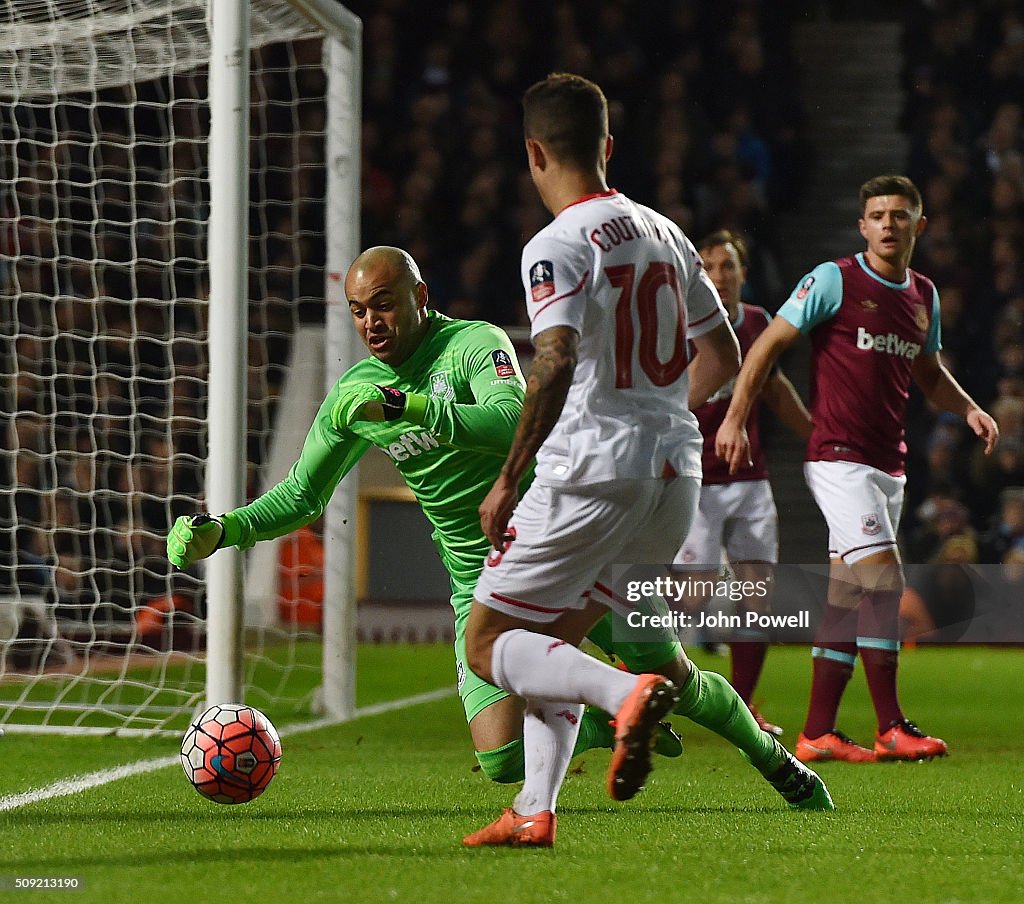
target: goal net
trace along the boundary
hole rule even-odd
[[[0,724],[13,730],[179,732],[204,697],[207,604],[201,568],[175,573],[165,560],[164,539],[176,516],[203,510],[207,437],[208,327],[217,299],[209,298],[209,32],[206,3],[199,0],[0,0],[0,451]],[[328,183],[337,191],[337,168],[357,174],[357,115],[351,108],[332,118],[341,79],[358,86],[358,20],[333,3],[316,0],[251,0],[249,147],[236,149],[238,165],[249,169],[249,305],[248,350],[247,491],[251,497],[265,487],[267,464],[282,452],[273,445],[295,348],[324,328],[325,273],[352,250],[328,236]],[[314,527],[273,550],[270,600],[245,629],[245,700],[281,719],[309,711],[322,673],[318,570],[323,568],[322,540]],[[341,192],[348,220],[357,220],[351,185]]]

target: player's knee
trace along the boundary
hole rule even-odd
[[[525,776],[524,753],[523,742],[521,738],[512,741],[498,748],[487,751],[476,751],[476,757],[483,773],[492,781],[498,783],[513,783],[522,781]]]
[[[883,592],[891,595],[897,598],[901,597],[906,587],[905,578],[901,568],[892,574],[890,578],[886,581],[878,588],[879,592]]]
[[[850,580],[842,580],[832,577],[829,582],[827,593],[828,604],[838,609],[851,610],[856,608],[859,603],[865,588],[853,579],[851,574]]]
[[[465,631],[465,657],[467,665],[476,676],[491,684],[496,684],[493,677],[492,660],[494,645],[503,632],[504,628],[496,614],[474,600],[470,612]]]
[[[491,673],[491,653],[492,643],[471,633],[467,633],[466,640],[466,663],[473,673],[485,681],[494,684]]]
[[[881,562],[865,561],[854,566],[854,572],[863,591],[867,593],[889,593],[902,594],[905,584],[903,569],[899,561],[885,561]]]

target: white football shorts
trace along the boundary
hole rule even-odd
[[[721,551],[723,547],[730,562],[776,562],[778,558],[778,516],[769,481],[763,479],[702,486],[698,510],[686,539],[678,551],[672,564],[673,571],[718,571],[721,563]]]
[[[550,623],[569,610],[584,608],[596,587],[599,592],[592,598],[625,616],[636,608],[613,588],[610,565],[670,563],[687,531],[697,506],[700,484],[698,477],[679,477],[668,480],[653,478],[624,479],[576,487],[558,487],[534,482],[516,507],[508,527],[515,535],[504,552],[491,552],[476,586],[475,599],[491,608],[531,622]]]
[[[904,499],[905,476],[893,476],[870,466],[853,462],[813,461],[804,463],[805,479],[829,529],[829,558],[841,558],[846,565],[851,565],[886,548],[894,547]]]

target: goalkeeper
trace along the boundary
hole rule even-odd
[[[399,248],[375,247],[361,253],[347,272],[345,290],[355,328],[372,355],[349,369],[334,386],[318,411],[299,458],[285,479],[248,505],[216,517],[206,514],[178,518],[166,542],[169,561],[181,569],[225,546],[251,547],[258,541],[282,536],[320,517],[337,484],[373,444],[390,456],[434,527],[433,537],[452,582],[458,685],[480,767],[495,782],[514,782],[523,780],[523,701],[479,679],[465,664],[464,632],[475,586],[491,546],[481,530],[478,507],[498,475],[510,447],[524,397],[523,380],[507,334],[487,322],[453,320],[428,309],[428,290],[412,257]],[[673,635],[661,643],[617,644],[614,653],[634,672],[648,672],[676,659],[678,646]],[[614,744],[609,714],[594,710],[585,712],[575,752]],[[665,755],[678,755],[682,749],[677,736],[663,725],[655,749]],[[611,627],[602,621],[591,636],[611,654]]]

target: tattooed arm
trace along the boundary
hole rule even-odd
[[[526,396],[510,450],[498,479],[479,508],[483,530],[496,549],[502,548],[509,518],[518,500],[518,486],[540,447],[560,417],[575,372],[579,336],[573,328],[566,326],[554,326],[539,333],[535,338],[535,355],[527,377]]]

